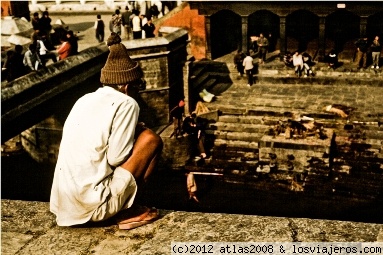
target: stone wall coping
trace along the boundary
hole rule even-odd
[[[167,29],[166,31],[172,32],[171,33],[161,37],[149,38],[124,41],[122,43],[130,50],[138,50],[142,48],[149,48],[147,47],[159,48],[162,46],[166,46],[170,44],[181,37],[182,37],[189,34],[188,33],[185,29],[178,27],[172,28],[174,27],[163,27],[159,30],[162,31],[162,28]]]
[[[383,242],[383,224],[297,218],[274,217],[250,215],[192,212],[165,210],[160,210],[160,219],[151,224],[128,231],[119,229],[112,220],[101,224],[67,227],[59,227],[55,222],[55,217],[49,210],[49,202],[10,200],[3,200],[1,202],[1,219],[2,225],[1,254],[60,254],[64,253],[69,254],[171,254],[170,249],[171,242],[185,242],[189,241],[212,242],[339,242]]]

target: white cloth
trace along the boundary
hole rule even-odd
[[[109,185],[113,176],[114,168],[126,161],[133,147],[135,128],[137,124],[139,113],[139,106],[134,99],[109,87],[105,86],[92,93],[87,94],[78,100],[73,107],[64,125],[62,138],[52,186],[50,201],[50,210],[57,216],[56,220],[58,225],[63,226],[82,224],[90,220],[94,211],[113,194]]]
[[[245,70],[252,70],[254,66],[253,65],[253,58],[250,56],[246,56],[244,60],[243,61],[243,65]]]

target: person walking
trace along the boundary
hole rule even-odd
[[[370,47],[371,48],[372,56],[372,60],[373,62],[371,68],[374,68],[379,69],[379,61],[382,48],[382,46],[379,40],[379,36],[375,36],[375,37]]]
[[[253,85],[253,70],[254,66],[253,63],[253,59],[250,55],[250,53],[247,53],[247,55],[244,59],[242,64],[244,67],[244,69],[248,78],[248,82],[247,86],[249,86],[249,87]]]
[[[162,139],[154,132],[138,121],[140,109],[136,100],[139,96],[139,87],[142,82],[143,72],[139,64],[131,59],[125,46],[121,42],[121,38],[114,32],[108,39],[109,54],[105,64],[101,71],[100,82],[104,85],[93,92],[85,95],[76,101],[64,124],[63,133],[53,179],[50,200],[50,210],[56,217],[56,221],[59,226],[71,226],[83,224],[90,222],[99,222],[114,217],[120,229],[132,229],[149,223],[157,219],[159,214],[157,209],[135,204],[136,192],[141,191],[143,183],[147,180],[155,170],[163,145]]]
[[[100,14],[97,15],[97,20],[95,22],[94,26],[96,39],[97,39],[99,43],[103,42],[104,41],[105,29],[105,25],[102,19]]]
[[[132,12],[130,11],[128,6],[125,7],[125,11],[122,15],[122,24],[124,28],[124,37],[127,41],[128,40],[130,39],[131,29],[131,22],[130,17],[132,14]]]
[[[120,13],[120,10],[118,9],[116,9],[115,14],[112,18],[113,32],[119,35],[120,37],[121,35],[121,29],[122,21],[122,17]]]
[[[268,49],[269,43],[267,38],[265,37],[264,37],[263,33],[260,33],[260,37],[258,38],[257,42],[259,49],[259,63],[263,65],[266,60],[266,56]]]
[[[242,77],[244,73],[243,59],[244,60],[246,56],[240,49],[239,49],[235,55],[234,58],[234,64],[237,70],[239,75]]]

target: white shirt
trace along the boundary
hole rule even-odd
[[[44,41],[39,40],[37,41],[40,45],[39,54],[41,55],[45,55],[48,51],[48,50],[43,42]]]
[[[253,58],[250,56],[246,56],[244,60],[243,61],[243,65],[245,70],[252,70],[254,66],[253,65]]]
[[[296,66],[303,66],[303,62],[302,55],[299,54],[297,55],[294,54],[293,57],[293,65]]]
[[[141,19],[140,17],[136,15],[136,16],[133,17],[132,22],[132,31],[136,32],[141,31]]]
[[[86,94],[75,103],[64,125],[62,138],[52,186],[50,201],[50,210],[57,216],[56,221],[59,226],[68,226],[85,223],[90,219],[93,213],[106,199],[110,193],[109,182],[114,168],[126,161],[133,146],[135,129],[139,114],[139,106],[134,99],[110,87],[105,86],[92,93]]]

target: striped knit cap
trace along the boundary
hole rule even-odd
[[[109,46],[110,52],[107,60],[105,66],[101,70],[101,75],[100,80],[102,84],[113,85],[124,85],[143,77],[143,73],[138,63],[139,62],[134,61],[129,57],[128,52],[125,46],[121,43],[117,43]]]

